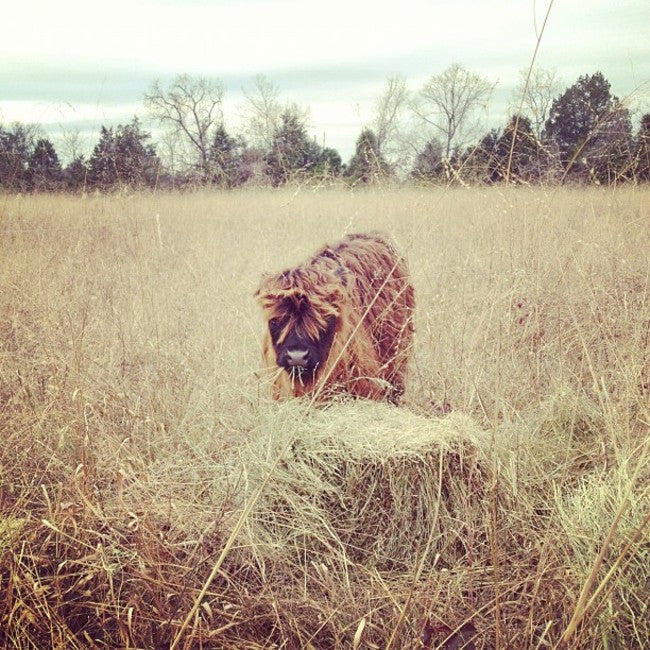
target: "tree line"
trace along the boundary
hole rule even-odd
[[[650,180],[650,114],[643,115],[635,133],[629,109],[611,91],[610,84],[601,72],[582,76],[562,92],[554,72],[539,69],[523,74],[513,97],[511,118],[504,127],[479,135],[494,84],[456,63],[412,92],[402,76],[391,76],[376,103],[374,118],[357,137],[355,153],[345,165],[337,150],[320,145],[308,132],[308,111],[295,104],[281,101],[277,87],[265,77],[257,77],[253,89],[245,93],[244,121],[237,133],[228,132],[223,109],[224,90],[220,82],[181,74],[166,87],[156,80],[142,99],[149,115],[162,129],[156,145],[136,117],[129,124],[101,128],[98,141],[88,158],[76,153],[64,167],[51,140],[41,136],[39,128],[18,123],[0,127],[0,187],[6,191],[37,192],[204,186],[232,188],[248,184],[282,185],[291,182],[343,182],[354,185],[408,180],[419,183],[491,184],[496,183],[536,184],[559,182],[610,184]]]

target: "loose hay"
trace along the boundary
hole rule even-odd
[[[471,532],[488,528],[490,491],[495,485],[495,460],[491,438],[468,417],[457,413],[434,420],[380,403],[360,402],[338,403],[300,418],[304,404],[292,403],[279,408],[241,450],[241,465],[245,474],[245,499],[254,494],[283,450],[289,448],[258,501],[247,528],[250,543],[261,556],[293,555],[312,561],[327,553],[341,554],[349,561],[384,568],[411,568],[416,557],[429,561],[436,557],[440,566],[449,566],[473,552],[486,541]],[[468,549],[468,540],[476,546]]]

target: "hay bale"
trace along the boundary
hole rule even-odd
[[[441,566],[451,566],[484,543],[489,522],[489,494],[494,467],[490,437],[468,417],[457,413],[433,419],[381,403],[357,401],[332,404],[328,408],[311,410],[303,419],[304,403],[294,401],[276,406],[264,414],[259,428],[241,450],[244,499],[250,499],[265,479],[280,454],[286,450],[256,504],[247,523],[248,543],[265,556],[302,558],[318,562],[320,554],[341,554],[348,560],[385,568],[408,569],[416,556],[425,552]]]

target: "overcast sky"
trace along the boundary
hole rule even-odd
[[[169,80],[179,72],[219,78],[227,91],[226,127],[236,130],[244,88],[251,86],[254,75],[264,74],[277,85],[285,99],[310,107],[310,131],[349,158],[361,128],[372,119],[373,104],[390,74],[402,73],[413,90],[456,61],[496,83],[489,126],[502,126],[506,120],[507,105],[521,69],[529,65],[549,2],[528,0],[326,0],[115,0],[99,3],[92,0],[19,0],[2,7],[3,33],[0,42],[0,122],[40,123],[57,143],[63,128],[79,128],[89,148],[97,141],[100,124],[127,123],[135,113],[146,119],[141,98],[154,79]],[[610,82],[613,93],[622,98],[632,94],[630,108],[650,111],[650,0],[555,0],[537,58],[540,67],[555,68],[565,88],[582,75],[601,71]]]

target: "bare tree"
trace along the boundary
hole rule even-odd
[[[186,141],[178,131],[169,129],[159,136],[157,150],[165,169],[169,172],[172,184],[174,185],[180,174],[192,166],[191,160],[195,158],[195,154],[192,158],[192,152],[187,152],[187,145]]]
[[[377,137],[377,143],[380,151],[394,136],[399,127],[399,120],[403,111],[406,106],[409,94],[404,76],[399,75],[393,75],[386,80],[386,84],[384,92],[376,101],[376,112],[373,124],[373,129]]]
[[[173,132],[185,141],[195,156],[196,163],[204,179],[209,177],[209,157],[213,132],[223,121],[223,112],[222,108],[224,89],[220,82],[201,77],[193,77],[184,74],[175,78],[168,88],[164,88],[158,80],[153,83],[151,89],[144,97],[144,104],[152,116],[162,124],[170,127]]]
[[[78,127],[71,127],[67,128],[62,124],[60,125],[61,133],[60,140],[62,147],[63,157],[67,160],[72,161],[81,158],[83,152],[85,148],[84,144],[84,140]]]
[[[244,111],[247,115],[244,131],[248,140],[252,146],[267,150],[271,147],[274,134],[280,124],[282,111],[282,105],[279,99],[279,90],[273,82],[263,75],[256,75],[253,90],[243,92],[246,99]]]
[[[409,145],[407,133],[410,115],[405,114],[408,107],[409,93],[405,78],[397,74],[387,78],[383,93],[375,102],[375,115],[372,125],[372,130],[376,134],[379,153],[390,163],[393,168],[403,170],[408,168],[413,158]]]
[[[279,99],[279,90],[273,82],[263,75],[256,75],[254,82],[253,90],[244,91],[246,102],[243,108],[246,118],[244,132],[249,143],[254,147],[267,151],[271,148],[274,135],[280,124],[283,107]]]
[[[528,69],[522,69],[519,74],[519,82],[512,95],[510,103],[510,113],[514,115],[521,112],[530,119],[531,125],[537,138],[540,139],[554,99],[560,93],[561,85],[555,70],[535,67],[531,72],[527,85]]]
[[[449,158],[453,151],[462,149],[467,143],[466,138],[470,137],[477,128],[476,113],[478,109],[487,107],[494,85],[482,76],[469,71],[461,64],[453,64],[442,73],[431,77],[419,92],[411,104],[411,108],[421,120],[432,127],[436,136],[442,141],[444,157]]]
[[[294,103],[281,102],[279,90],[275,84],[264,75],[257,75],[254,80],[254,87],[250,90],[243,90],[246,101],[242,109],[246,117],[243,128],[243,132],[247,142],[254,148],[267,152],[272,148],[275,135],[282,124],[282,115],[288,112],[295,116],[303,125],[307,124],[309,117],[309,111]]]

